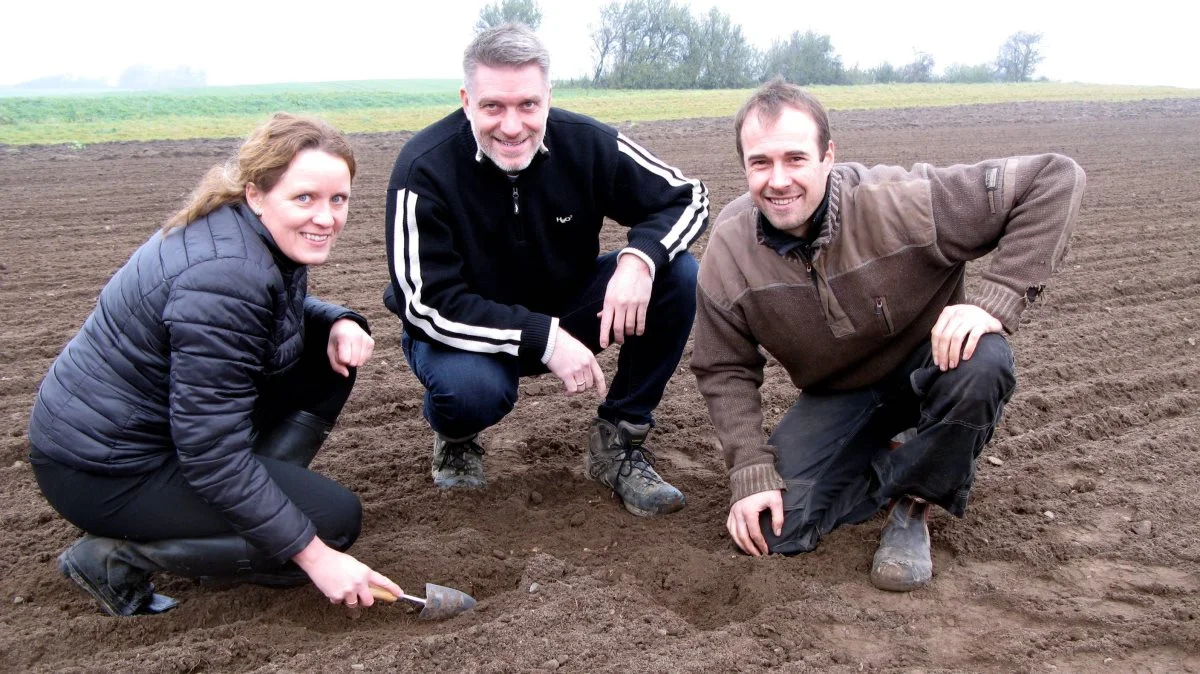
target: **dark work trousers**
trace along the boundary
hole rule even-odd
[[[656,272],[643,335],[626,336],[619,353],[617,371],[609,387],[607,398],[600,406],[597,415],[615,424],[622,420],[637,424],[652,422],[652,416],[680,359],[694,320],[697,260],[685,251]],[[456,439],[467,437],[495,424],[511,411],[517,402],[519,378],[548,372],[544,364],[523,370],[517,359],[505,354],[477,353],[413,339],[405,333],[401,343],[411,369],[425,387],[424,416],[434,430],[445,437]],[[596,353],[600,352],[600,313],[608,283],[616,267],[619,251],[600,256],[588,286],[570,304],[560,319],[560,327]]]
[[[769,511],[763,511],[760,523],[771,552],[792,554],[814,550],[821,539],[839,525],[866,521],[896,496],[914,496],[940,506],[959,517],[964,515],[975,472],[975,460],[988,442],[1015,387],[1014,356],[1006,339],[998,334],[983,335],[971,360],[961,361],[957,368],[942,373],[933,363],[929,341],[913,352],[906,361],[877,384],[856,391],[822,394],[803,392],[772,434],[770,442],[778,450],[777,469],[787,486],[783,494],[785,517],[781,536],[773,536]],[[889,449],[890,440],[899,433],[915,427],[915,435],[895,449]]]
[[[108,476],[81,471],[52,460],[33,447],[29,458],[41,489],[51,506],[69,521],[86,532],[97,536],[142,541],[208,537],[234,533],[225,517],[202,499],[183,477],[178,459],[174,456],[157,469],[140,475]],[[307,351],[297,365],[262,388],[254,419],[256,431],[264,433],[291,411],[304,410],[334,422],[353,387],[355,371],[347,379],[331,371],[325,351],[326,339],[306,341]],[[263,457],[258,457],[270,476],[288,498],[312,520],[321,539],[338,550],[347,550],[357,537],[361,526],[361,505],[356,495],[337,483],[302,467]]]

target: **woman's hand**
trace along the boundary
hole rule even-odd
[[[299,553],[292,558],[307,574],[320,591],[333,603],[343,603],[349,607],[374,605],[374,598],[370,591],[371,585],[385,589],[398,597],[403,593],[402,589],[388,578],[374,571],[351,556],[328,547],[319,538],[315,538]]]
[[[327,351],[328,358],[332,369],[344,377],[349,377],[349,367],[358,367],[365,363],[372,355],[374,346],[374,340],[358,323],[351,319],[343,318],[335,322],[330,330]]]

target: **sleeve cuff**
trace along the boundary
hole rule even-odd
[[[303,532],[288,545],[277,552],[272,554],[268,552],[269,559],[280,564],[284,564],[297,554],[304,550],[307,546],[317,534],[317,529],[313,523],[309,520],[306,524]]]
[[[330,325],[337,322],[338,320],[347,319],[353,320],[355,322],[369,335],[371,332],[367,319],[353,310],[348,309],[342,314],[337,316]]]
[[[980,292],[968,298],[968,302],[980,307],[1000,321],[1007,333],[1015,334],[1019,326],[1019,318],[1025,307],[1025,298],[1000,284],[985,282]]]
[[[650,272],[650,277],[652,282],[654,281],[656,270],[656,266],[653,259],[644,252],[638,249],[630,247],[626,247],[619,252],[618,259],[623,255],[630,254],[637,257],[647,264]]]
[[[657,270],[670,262],[666,248],[656,240],[649,239],[642,237],[636,237],[631,239],[626,247],[621,250],[621,254],[628,253],[636,254],[650,265],[652,277]]]
[[[731,472],[730,476],[731,496],[731,505],[748,496],[762,492],[785,489],[786,485],[772,463],[758,463],[749,465]]]
[[[539,362],[543,357],[547,357],[547,351],[552,333],[551,327],[557,325],[555,319],[548,315],[534,312],[528,312],[521,327],[521,341],[518,349],[520,360],[527,363]]]
[[[541,359],[542,364],[547,364],[551,358],[555,347],[559,323],[559,319],[552,316],[548,335],[546,347]]]

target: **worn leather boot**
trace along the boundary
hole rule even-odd
[[[477,434],[460,439],[452,439],[435,432],[432,460],[432,475],[435,486],[441,489],[464,488],[482,488],[486,486],[483,461],[484,449],[476,442]]]
[[[227,583],[247,582],[276,587],[288,587],[308,583],[307,575],[292,563],[281,565],[269,560],[241,536],[230,534],[211,537],[140,542],[85,535],[58,557],[60,571],[96,600],[105,612],[114,616],[161,613],[179,604],[174,599],[154,593],[151,578],[152,572],[165,571],[180,576],[200,578],[207,581],[218,578]]]
[[[309,466],[333,428],[333,424],[321,417],[306,411],[298,410],[288,415],[275,427],[257,437],[254,444],[254,454],[305,467]]]
[[[160,613],[176,607],[179,603],[171,598],[154,592],[149,565],[140,562],[138,555],[127,555],[128,541],[85,535],[60,555],[58,561],[60,572],[96,600],[105,613],[116,617]]]
[[[927,585],[932,579],[932,565],[927,518],[930,507],[927,503],[903,496],[892,503],[882,532],[880,544],[875,554],[870,574],[872,583],[879,589],[901,592],[911,591]]]
[[[616,425],[597,417],[591,423],[588,440],[588,451],[585,463],[585,476],[609,487],[621,498],[626,510],[637,516],[648,516],[672,513],[684,508],[685,498],[680,491],[662,479],[653,468],[653,457],[643,445],[649,431],[649,424],[633,424],[622,420]]]

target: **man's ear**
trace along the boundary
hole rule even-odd
[[[822,158],[822,162],[825,163],[827,159],[827,164],[832,165],[835,161],[835,142],[831,139],[828,143],[828,147],[824,158]]]
[[[463,110],[469,114],[470,110],[469,109],[469,96],[465,85],[462,87],[460,87],[460,98]]]

